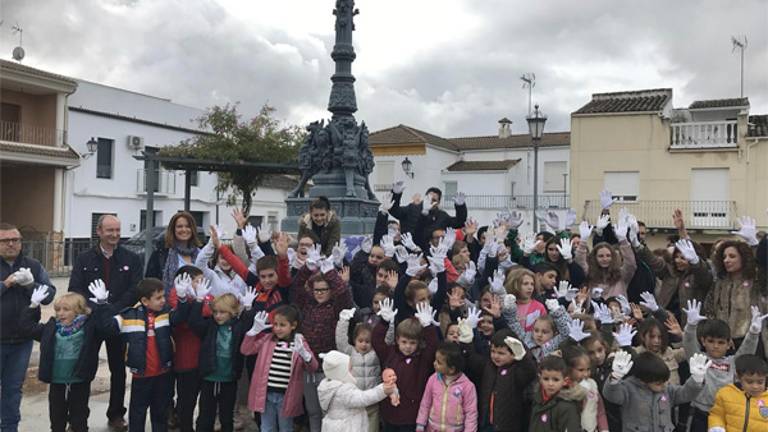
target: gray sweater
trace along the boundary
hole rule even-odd
[[[674,406],[692,401],[704,386],[689,378],[683,386],[668,384],[665,392],[653,393],[646,384],[634,377],[631,376],[619,382],[610,377],[604,384],[603,393],[605,400],[621,406],[622,430],[626,432],[642,431],[655,432],[672,432],[675,428],[671,418],[672,410]]]
[[[759,334],[755,334],[748,331],[741,345],[735,355],[716,359],[707,356],[712,362],[712,366],[709,368],[705,377],[705,384],[704,389],[695,399],[692,403],[693,406],[703,411],[708,412],[714,403],[716,393],[721,388],[734,382],[735,374],[735,359],[741,355],[746,354],[755,354],[759,338]],[[701,352],[700,346],[696,336],[697,325],[686,324],[683,339],[683,343],[687,358],[693,357],[693,354]]]

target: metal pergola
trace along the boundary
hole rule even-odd
[[[155,151],[145,151],[141,155],[137,155],[133,158],[147,163],[145,184],[146,188],[145,237],[145,266],[149,259],[153,250],[152,239],[152,233],[154,226],[154,187],[150,187],[156,182],[160,165],[171,170],[184,171],[185,175],[184,196],[184,210],[189,212],[190,208],[191,176],[193,172],[231,172],[241,170],[255,170],[265,174],[281,174],[300,175],[297,162],[288,164],[263,162],[228,161],[204,160],[200,159],[177,157],[167,157],[158,155]]]

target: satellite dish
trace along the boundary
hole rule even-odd
[[[21,62],[25,55],[25,53],[24,49],[20,46],[17,47],[13,49],[12,55],[14,60]]]

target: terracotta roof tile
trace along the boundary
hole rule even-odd
[[[519,163],[521,159],[515,159],[513,160],[491,161],[459,161],[447,167],[447,171],[455,172],[468,171],[495,171],[506,170]]]
[[[719,99],[711,100],[707,100],[695,101],[689,105],[689,109],[723,108],[732,107],[744,107],[750,105],[748,98],[745,97],[741,98]]]
[[[500,138],[496,135],[452,138],[446,139],[402,124],[397,126],[373,132],[369,137],[369,143],[373,146],[419,144],[429,144],[454,151],[481,150],[505,148],[526,148],[531,146],[531,140],[529,134],[518,134],[505,138]],[[570,132],[543,133],[541,147],[552,146],[568,146],[570,142]]]
[[[372,145],[392,145],[415,144],[428,144],[454,151],[460,150],[452,142],[446,139],[414,128],[401,124],[400,125],[371,133],[369,137],[369,143]]]
[[[70,159],[77,161],[81,158],[78,153],[68,146],[64,147],[57,147],[42,145],[29,144],[8,142],[9,141],[0,141],[0,151],[26,154],[31,155],[55,157]]]
[[[752,137],[768,137],[768,113],[763,115],[755,115],[749,116],[748,120],[749,124],[748,132],[747,136]]]
[[[657,112],[662,110],[672,98],[672,89],[651,89],[647,90],[593,94],[591,101],[573,113],[574,114],[611,113],[642,112]]]

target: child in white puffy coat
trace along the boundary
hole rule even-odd
[[[322,431],[357,432],[369,430],[368,418],[366,407],[376,404],[393,393],[396,389],[396,384],[380,384],[368,390],[361,390],[355,385],[356,380],[350,373],[351,365],[349,356],[338,351],[333,350],[321,356],[323,360],[323,368],[325,376],[317,388],[320,405],[323,412]]]
[[[349,356],[351,367],[350,371],[356,382],[357,387],[361,390],[368,390],[375,387],[381,383],[381,371],[380,362],[376,353],[372,347],[371,341],[372,329],[368,324],[360,323],[355,327],[353,335],[354,346],[349,344],[348,334],[350,319],[354,316],[355,308],[344,310],[340,312],[335,335],[337,350]],[[378,404],[374,403],[366,408],[368,419],[368,432],[379,432],[379,411]]]

